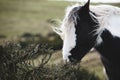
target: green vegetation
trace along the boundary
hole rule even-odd
[[[26,32],[33,33],[33,34],[36,33],[46,34],[47,32],[51,30],[52,31],[50,27],[50,25],[47,21],[50,19],[61,19],[64,13],[64,8],[69,4],[66,2],[61,2],[57,3],[59,2],[54,2],[42,0],[0,0],[0,34],[3,35],[7,36],[8,37],[18,36]]]

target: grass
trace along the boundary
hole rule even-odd
[[[16,36],[18,36],[26,32],[29,32],[34,34],[37,33],[45,34],[50,31],[52,31],[50,27],[50,25],[47,21],[50,19],[62,19],[64,14],[64,11],[65,7],[71,4],[70,2],[59,2],[55,1],[39,0],[0,0],[0,35],[4,35],[10,38]],[[116,4],[114,5],[120,5],[118,4],[120,3]]]
[[[40,33],[44,34],[49,31],[51,30],[49,23],[46,21],[49,19],[61,19],[64,13],[64,8],[69,4],[66,2],[59,2],[59,5],[58,2],[45,1],[41,0],[28,0],[30,1],[26,0],[0,0],[0,5],[1,3],[0,8],[0,34],[5,35],[9,37],[14,37],[12,36],[20,35],[26,32],[35,33]]]

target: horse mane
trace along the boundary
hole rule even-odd
[[[59,30],[63,33],[59,34],[63,40],[65,35],[64,34],[72,33],[72,30],[71,29],[75,26],[75,22],[77,25],[77,20],[76,22],[77,16],[73,14],[78,10],[74,8],[79,6],[79,4],[74,4],[76,5],[69,6],[66,8],[65,15],[63,21],[61,21],[61,24],[59,28],[57,29]],[[55,31],[56,33],[58,32],[56,31]]]
[[[102,40],[100,36],[102,32],[106,29],[108,29],[111,33],[114,37],[115,36],[120,37],[120,26],[119,28],[120,23],[120,8],[110,5],[98,5],[96,6],[91,6],[90,10],[94,12],[97,16],[96,17],[99,22],[99,26],[100,26],[97,30],[98,37],[97,41],[97,45],[98,44],[102,42]],[[118,19],[119,19],[119,20],[115,20]],[[117,23],[114,23],[115,22]]]
[[[76,18],[77,20],[77,16],[74,15],[74,14],[77,10],[78,9],[74,10],[74,8],[79,6],[79,4],[74,4],[76,5],[68,6],[66,9],[66,13],[62,22],[61,21],[62,25],[60,26],[63,32],[64,32],[65,29],[65,32],[69,30],[73,25],[76,25],[73,23],[77,23]]]
[[[90,8],[90,11],[94,12],[96,15],[96,16],[94,15],[90,12],[91,17],[95,17],[92,19],[96,18],[98,20],[99,24],[100,27],[97,29],[96,34],[98,34],[97,44],[101,43],[102,41],[101,37],[100,36],[102,32],[103,32],[105,28],[109,29],[110,28],[107,26],[113,27],[115,27],[111,25],[114,25],[110,23],[109,18],[114,15],[118,15],[119,17],[120,13],[120,8],[114,6],[108,5],[99,5],[93,6],[93,4]],[[64,34],[61,36],[65,36],[63,35],[70,32],[72,28],[70,28],[75,26],[76,23],[77,25],[77,20],[75,20],[79,17],[76,15],[75,16],[75,12],[76,12],[78,8],[76,10],[76,7],[80,7],[80,5],[78,4],[74,4],[76,5],[68,6],[66,9],[66,13],[64,18],[62,22],[61,21],[62,25],[61,23],[60,29],[63,33]],[[120,37],[120,34],[116,33],[118,34],[116,35]],[[116,34],[114,30],[113,35],[114,33]],[[112,31],[113,28],[110,30]],[[118,33],[120,30],[120,28],[118,32],[117,30]]]
[[[120,8],[110,5],[98,5],[96,6],[91,6],[90,10],[94,12],[97,16],[95,17],[98,19],[100,26],[100,28],[105,28],[109,25],[111,24],[108,22],[109,17],[113,15],[120,15]]]

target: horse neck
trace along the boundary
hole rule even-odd
[[[120,65],[118,61],[120,61],[120,54],[119,56],[120,52],[120,38],[112,35],[109,30],[106,29],[106,31],[105,29],[101,35],[102,40],[103,40],[100,44],[95,46],[96,50],[101,54],[101,60],[106,70],[107,75],[109,79],[110,80],[118,80],[118,79],[120,75],[119,70],[120,72]]]
[[[117,57],[116,58],[119,56],[120,57],[119,55],[120,51],[119,47],[120,49],[120,38],[116,36],[113,36],[110,32],[109,30],[105,29],[102,33],[101,35],[102,41],[101,43],[95,46],[95,48],[102,56],[111,60],[113,57]],[[114,53],[116,55],[113,56]],[[118,59],[119,59],[120,58],[118,58]]]

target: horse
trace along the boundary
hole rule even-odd
[[[104,67],[107,75],[107,80],[119,80],[120,78],[120,38],[120,8],[115,6],[109,5],[98,5],[90,6],[90,0],[89,0],[82,6],[78,4],[76,5],[68,6],[66,10],[64,18],[62,21],[60,26],[58,27],[54,27],[53,29],[56,33],[60,35],[60,36],[63,41],[63,46],[62,50],[63,60],[67,62],[76,63],[80,62],[83,57],[93,48],[97,50],[99,52],[101,61],[102,61]]]

